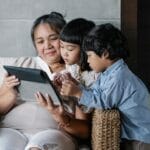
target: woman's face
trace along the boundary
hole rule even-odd
[[[79,63],[80,57],[80,46],[76,44],[71,43],[62,41],[61,39],[60,41],[60,45],[61,55],[66,64],[70,65],[77,64]]]
[[[49,64],[60,62],[61,58],[60,51],[60,46],[59,35],[54,31],[53,31],[49,25],[50,24],[44,23],[43,24],[39,24],[36,28],[34,34],[34,39],[36,50],[37,48],[38,56],[39,56],[46,62]]]

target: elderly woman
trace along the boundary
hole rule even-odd
[[[0,88],[0,112],[1,116],[0,139],[0,145],[1,149],[6,150],[40,150],[55,149],[64,150],[68,149],[71,150],[75,150],[77,146],[75,137],[83,138],[83,139],[88,137],[90,133],[89,118],[90,118],[88,114],[84,114],[80,108],[74,103],[76,102],[70,103],[64,101],[63,107],[58,108],[55,106],[53,106],[53,110],[49,111],[42,106],[38,104],[36,100],[28,102],[18,98],[18,94],[14,87],[20,83],[18,79],[14,76],[5,75],[5,76]],[[55,73],[62,72],[66,70],[71,73],[72,77],[76,78],[78,74],[74,65],[70,66],[65,65],[61,57],[60,52],[60,45],[59,34],[61,30],[66,23],[62,15],[56,12],[52,12],[52,13],[42,16],[36,19],[33,25],[31,32],[32,39],[35,47],[37,51],[38,57],[33,58],[29,57],[14,58],[8,59],[4,58],[0,65],[10,65],[23,67],[36,68],[44,70],[52,81]],[[71,116],[73,118],[72,125],[66,128],[65,125],[70,123],[70,117],[67,116]]]

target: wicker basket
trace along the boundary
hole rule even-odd
[[[120,115],[118,110],[113,109],[111,110],[95,110],[93,114],[92,127],[92,149],[95,150],[119,150],[120,148]]]

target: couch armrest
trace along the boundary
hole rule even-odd
[[[110,110],[101,110],[95,109],[97,110],[94,110],[92,118],[92,150],[119,150],[120,148],[120,116],[119,111],[114,109]]]

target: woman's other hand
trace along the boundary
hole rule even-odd
[[[7,73],[4,78],[3,82],[0,88],[0,95],[5,94],[11,91],[13,94],[13,92],[16,93],[16,89],[15,91],[14,87],[20,84],[19,79],[14,76],[15,75],[10,76],[9,77]]]
[[[18,92],[17,91],[14,87],[20,84],[19,79],[14,76],[8,76],[8,74],[6,74],[4,78],[3,82],[0,88],[0,113],[3,113],[1,114],[8,112],[16,103],[17,96]]]

